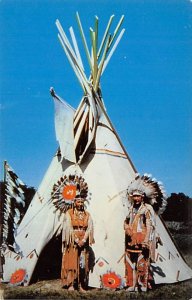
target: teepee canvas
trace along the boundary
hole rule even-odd
[[[77,20],[91,74],[89,78],[85,75],[83,63],[73,29],[70,27],[71,44],[58,19],[56,23],[59,31],[59,39],[67,57],[78,79],[84,94],[76,110],[59,97],[51,87],[51,93],[55,106],[55,121],[56,137],[59,143],[59,147],[30,205],[14,235],[16,248],[11,248],[4,242],[2,253],[5,261],[3,268],[3,281],[8,282],[29,285],[35,268],[38,263],[40,255],[50,240],[59,235],[62,229],[62,222],[63,216],[62,209],[75,195],[74,180],[84,180],[88,186],[89,197],[87,207],[92,216],[94,222],[95,242],[92,247],[96,263],[90,273],[89,286],[93,287],[114,289],[123,287],[125,274],[124,265],[124,234],[123,223],[127,213],[128,205],[126,192],[129,184],[134,178],[137,172],[107,114],[102,97],[100,85],[100,79],[115,49],[124,33],[124,29],[120,30],[123,20],[123,15],[113,33],[109,33],[114,16],[111,16],[99,48],[98,46],[98,20],[96,16],[94,29],[90,29],[91,41],[91,51],[89,50],[80,19],[77,13]],[[188,279],[192,277],[192,270],[188,267],[167,231],[159,216],[157,216],[157,231],[161,239],[161,243],[156,250],[156,259],[152,266],[156,283],[171,283]]]

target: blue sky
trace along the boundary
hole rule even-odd
[[[115,0],[91,0],[0,0],[0,31],[1,35],[0,54],[0,156],[1,166],[6,159],[19,176],[26,184],[37,188],[45,173],[58,146],[55,138],[54,123],[54,111],[53,102],[49,93],[49,88],[53,86],[57,93],[76,109],[82,95],[82,90],[67,60],[57,37],[56,19],[59,19],[65,31],[72,25],[74,29],[80,45],[81,44],[75,14],[78,10],[87,38],[89,38],[89,27],[93,27],[95,14],[99,17],[100,39],[110,16],[114,14],[114,27],[118,22],[122,14],[126,16],[123,25],[126,30],[122,39],[101,79],[101,85],[106,108],[109,116],[135,166],[139,173],[151,173],[154,177],[163,182],[168,195],[172,192],[182,192],[192,197],[192,15],[192,2],[188,0],[145,0]],[[3,168],[1,168],[1,178],[3,178]],[[87,77],[89,72],[87,68]]]

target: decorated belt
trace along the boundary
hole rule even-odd
[[[143,250],[138,250],[126,249],[127,252],[137,253],[141,253],[142,251]]]

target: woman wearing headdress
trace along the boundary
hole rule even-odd
[[[82,291],[86,290],[88,285],[89,265],[89,247],[93,242],[93,224],[92,219],[90,213],[86,211],[84,203],[85,199],[81,196],[77,196],[74,201],[74,207],[67,211],[64,218],[62,238],[63,250],[63,254],[61,274],[62,285],[70,290],[78,289]]]
[[[87,200],[88,188],[87,184],[81,176],[71,175],[67,176],[63,175],[53,187],[52,198],[53,203],[57,209],[59,209],[63,219],[61,229],[62,227],[62,250],[63,254],[62,258],[61,275],[62,286],[70,290],[78,289],[83,292],[87,289],[88,285],[89,272],[91,267],[94,263],[94,256],[90,246],[91,246],[94,241],[93,232],[93,222],[90,213],[86,210],[85,203]],[[90,258],[90,254],[92,254],[91,260]]]
[[[124,222],[125,238],[125,267],[127,290],[130,291],[147,291],[149,284],[148,280],[149,276],[150,262],[154,260],[155,251],[157,239],[156,234],[156,224],[155,219],[156,211],[165,206],[166,202],[165,197],[161,188],[160,184],[153,180],[147,175],[142,176],[137,175],[134,181],[132,181],[128,189],[128,199],[131,204],[126,218]]]

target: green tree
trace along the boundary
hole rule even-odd
[[[167,206],[162,216],[165,221],[172,221],[183,222],[186,224],[188,224],[190,222],[192,222],[192,199],[188,196],[187,196],[183,193],[171,193],[170,197],[168,197],[167,202]]]

